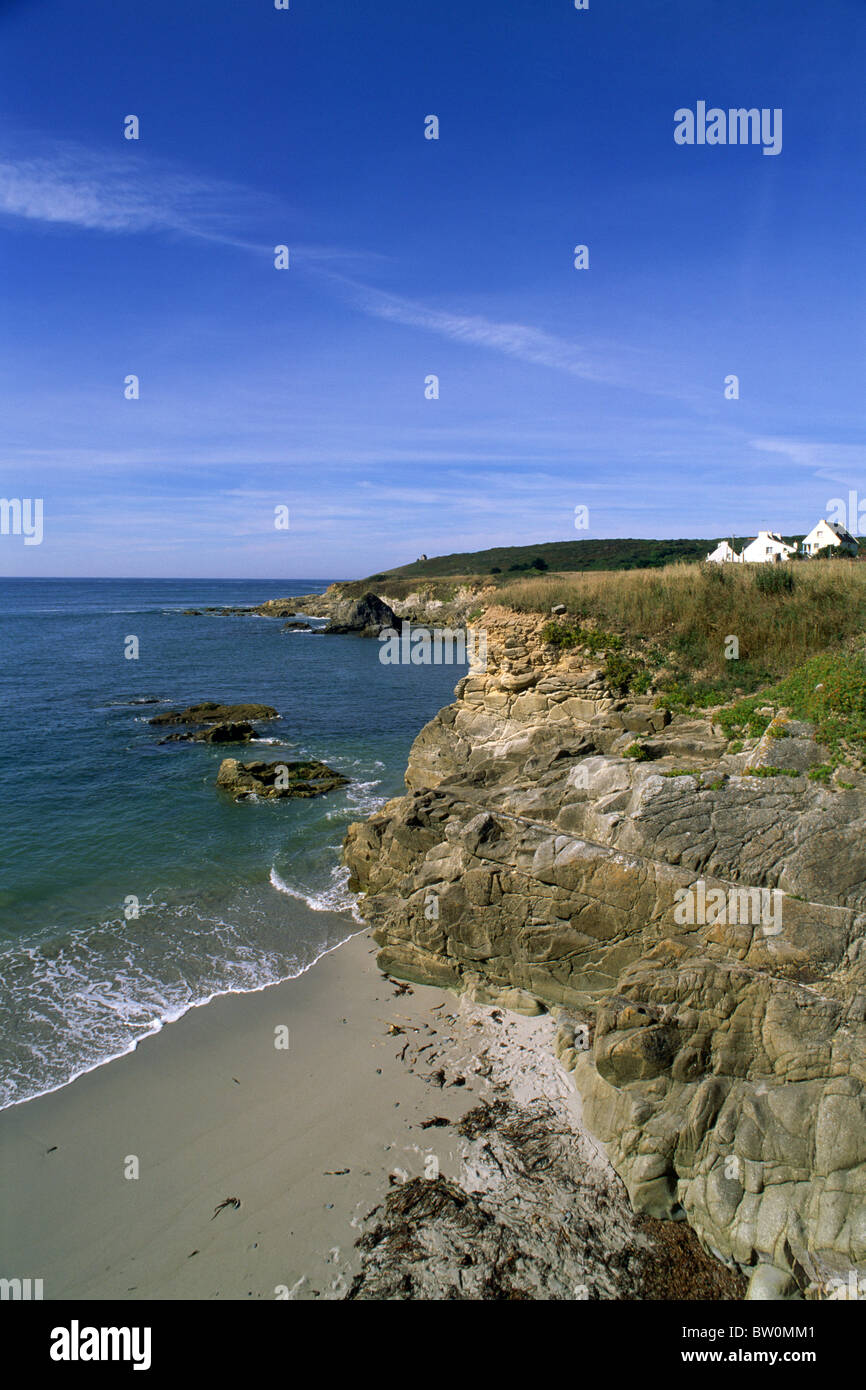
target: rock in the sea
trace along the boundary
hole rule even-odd
[[[298,620],[294,620],[285,623],[280,631],[286,632],[293,631],[313,631],[312,626],[306,622]]]
[[[356,634],[375,637],[382,631],[391,628],[399,632],[401,628],[401,621],[388,604],[369,591],[350,606],[345,614],[338,619],[332,619],[324,630],[325,634]]]
[[[251,703],[229,705],[211,701],[207,701],[179,710],[167,711],[152,718],[149,723],[154,726],[177,725],[195,725],[235,723],[257,719],[264,720],[272,720],[280,717],[276,709],[268,705]]]
[[[248,743],[254,736],[256,731],[253,725],[245,720],[238,722],[224,722],[191,732],[171,734],[160,740],[160,743],[178,742],[231,743]]]
[[[318,760],[265,762],[261,761],[243,763],[233,759],[225,759],[221,762],[216,785],[230,793],[236,801],[254,796],[266,799],[284,798],[308,798],[320,795],[347,784],[348,779]]]

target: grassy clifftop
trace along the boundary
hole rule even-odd
[[[483,622],[483,611],[491,604],[518,612],[547,616],[547,640],[562,648],[599,658],[610,684],[622,693],[649,694],[670,708],[691,709],[731,706],[734,732],[755,723],[760,702],[783,703],[795,714],[816,722],[833,750],[847,749],[866,764],[866,563],[826,559],[771,566],[721,566],[682,562],[636,568],[540,571],[512,568],[492,575],[479,565],[480,558],[527,554],[533,559],[557,549],[555,545],[441,558],[427,563],[441,569],[429,577],[408,568],[339,587],[347,593],[371,588],[393,602],[407,602],[424,622],[423,604],[433,599],[444,605],[436,621]],[[618,546],[691,545],[705,557],[709,542],[609,542]],[[450,571],[450,564],[472,561],[461,574]],[[566,612],[552,617],[551,609],[560,605]]]
[[[815,721],[832,749],[849,745],[866,758],[866,564],[830,560],[778,566],[675,565],[661,571],[548,576],[514,580],[498,589],[496,600],[518,612],[548,614],[554,605],[564,605],[567,613],[549,619],[545,634],[554,645],[604,655],[608,675],[623,691],[656,692],[659,703],[682,708],[703,708],[734,702],[727,722],[736,733],[748,727],[762,701],[784,703],[795,715]]]

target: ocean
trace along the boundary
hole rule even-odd
[[[408,750],[419,729],[452,697],[462,666],[383,666],[375,640],[282,631],[282,619],[183,615],[183,609],[257,604],[268,598],[324,591],[326,581],[0,580],[0,683],[3,756],[0,762],[0,1108],[26,1100],[132,1049],[140,1039],[217,994],[258,989],[302,972],[358,928],[339,855],[346,828],[401,791]],[[346,787],[316,799],[234,803],[214,786],[219,763],[224,758],[319,758],[351,779]],[[271,704],[282,715],[251,745],[158,744],[165,732],[147,723],[155,713],[207,699]],[[138,638],[138,660],[123,655],[132,636]]]

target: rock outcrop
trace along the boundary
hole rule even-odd
[[[357,634],[363,636],[375,637],[388,628],[400,632],[401,622],[391,607],[372,592],[368,592],[356,601],[350,604],[344,614],[337,618],[331,618],[324,630],[325,634]]]
[[[809,727],[776,715],[766,733],[734,754],[710,718],[672,717],[647,698],[625,700],[606,684],[603,658],[561,654],[542,641],[540,620],[492,611],[487,613],[488,667],[459,681],[456,697],[416,738],[406,775],[408,793],[349,831],[344,854],[388,974],[470,990],[477,999],[559,1012],[558,1054],[582,1094],[586,1121],[604,1142],[637,1210],[652,1216],[686,1216],[708,1251],[751,1274],[756,1297],[769,1286],[806,1292],[866,1266],[866,793],[819,784],[806,771],[824,756]]]
[[[212,701],[206,701],[178,710],[166,711],[147,721],[154,726],[177,725],[209,725],[244,722],[256,719],[270,721],[280,717],[276,709],[268,705],[252,703],[234,704],[224,704]]]
[[[172,742],[237,743],[246,743],[251,741],[256,732],[254,726],[245,720],[237,722],[222,722],[190,732],[171,734],[160,740],[161,744]]]
[[[265,762],[261,761],[242,763],[235,759],[223,759],[217,777],[217,786],[231,794],[234,800],[245,800],[251,797],[270,799],[289,797],[308,798],[320,795],[347,784],[348,779],[318,760]]]

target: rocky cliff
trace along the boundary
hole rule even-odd
[[[866,793],[856,787],[821,785],[804,774],[824,757],[807,726],[768,709],[766,734],[734,753],[714,723],[656,710],[651,699],[619,698],[607,685],[598,656],[563,654],[543,641],[541,620],[493,609],[487,612],[488,667],[459,681],[455,699],[415,739],[406,776],[408,793],[349,831],[344,852],[387,972],[418,981],[447,984],[518,1010],[558,1013],[557,1053],[582,1095],[586,1122],[604,1143],[636,1209],[653,1216],[686,1217],[709,1251],[752,1275],[753,1297],[817,1292],[866,1274],[866,948]]]

